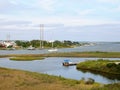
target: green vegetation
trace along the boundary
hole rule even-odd
[[[43,54],[43,56],[47,56],[50,57],[48,56],[53,57],[88,57],[92,58],[90,57],[104,58],[120,58],[120,52],[101,52],[98,51],[94,52],[74,52],[60,53],[53,53],[47,54]]]
[[[23,57],[21,56],[26,57],[31,57],[29,56],[34,57],[86,57],[90,58],[88,57],[92,58],[96,57],[94,58],[120,58],[120,52],[101,52],[95,51],[97,52],[72,52],[60,53],[56,52],[54,53],[40,54],[14,54],[4,55],[0,55],[0,57]]]
[[[84,81],[85,80],[78,80],[66,79],[60,76],[56,77],[58,76],[52,76],[44,74],[40,74],[38,73],[25,71],[9,69],[4,68],[0,68],[0,90],[119,90],[120,84],[118,83],[119,84],[114,84],[106,85],[95,83],[86,84]],[[93,79],[88,80],[90,81]]]
[[[30,72],[17,70],[13,70],[4,68],[0,68],[0,90],[89,90],[94,87],[98,87],[99,86],[98,84],[86,85],[82,83],[81,82],[81,81],[69,79],[66,79],[60,76],[59,77],[55,76],[45,75],[47,74],[41,74]]]
[[[61,48],[70,48],[76,46],[80,46],[88,44],[87,45],[90,43],[85,43],[83,41],[83,43],[72,41],[67,40],[61,41],[56,40],[55,42],[54,40],[54,46],[52,47]],[[14,42],[18,45],[17,46],[21,47],[26,48],[30,46],[37,48],[41,47],[40,46],[40,40],[24,41],[17,40]],[[44,48],[51,48],[52,44],[51,46],[51,42],[46,41],[42,41],[43,43]]]
[[[89,71],[102,73],[100,72],[104,73],[108,73],[111,74],[120,75],[120,61],[119,60],[115,60],[111,61],[112,60],[108,60],[98,59],[100,60],[95,61],[97,60],[91,60],[79,63],[77,66],[77,69],[88,70]]]
[[[11,57],[10,60],[21,61],[26,61],[37,60],[41,60],[45,58],[41,57]]]
[[[109,84],[103,86],[105,87],[92,88],[92,90],[120,90],[120,83],[115,83],[113,84]]]

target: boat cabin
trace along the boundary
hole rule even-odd
[[[76,63],[70,62],[69,58],[68,60],[67,58],[65,61],[64,59],[63,66],[70,66],[78,64]]]

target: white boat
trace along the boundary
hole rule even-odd
[[[53,45],[54,41],[50,41],[52,44],[52,48],[47,51],[51,52],[55,52],[59,50],[57,48],[53,48]]]
[[[36,48],[31,46],[26,49],[28,50],[36,50],[34,49]]]
[[[47,50],[50,52],[54,52],[58,51],[58,49],[54,48]]]

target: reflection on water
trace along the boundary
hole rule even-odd
[[[7,58],[0,58],[0,67],[14,68],[15,69],[26,70],[35,72],[46,73],[52,75],[62,76],[66,78],[76,79],[79,80],[83,78],[83,77],[86,78],[92,78],[97,82],[103,83],[107,83],[120,82],[120,80],[116,78],[108,78],[107,76],[103,75],[95,74],[88,72],[78,71],[76,68],[76,66],[70,66],[68,67],[62,66],[62,63],[64,59],[69,59],[73,62],[81,62],[87,60],[96,60],[96,58],[68,58],[54,57],[54,58],[52,57],[50,58],[46,58],[43,60],[27,61],[11,61]],[[116,59],[118,58],[115,59],[120,60],[120,58]]]

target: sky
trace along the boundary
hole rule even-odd
[[[44,24],[44,40],[62,40],[83,41],[120,41],[120,0],[0,0],[0,40],[4,40],[8,39],[8,34],[10,40],[32,40],[39,39],[40,37],[40,24]]]

